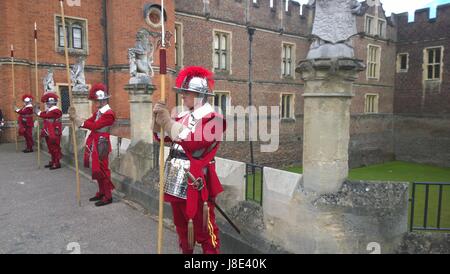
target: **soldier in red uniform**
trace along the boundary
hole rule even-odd
[[[38,105],[35,111],[36,115],[41,118],[44,119],[43,124],[43,128],[41,132],[41,137],[45,138],[48,149],[51,156],[51,161],[45,167],[51,170],[55,170],[61,168],[60,160],[62,156],[60,142],[61,144],[62,127],[62,123],[61,119],[62,115],[62,111],[57,107],[57,104],[59,97],[54,93],[49,92],[49,93],[44,94],[40,101],[46,105],[46,111],[40,111]]]
[[[154,130],[155,136],[159,141],[158,133],[162,127],[166,133],[165,141],[172,142],[171,152],[166,167],[166,174],[171,174],[174,170],[179,172],[187,168],[194,178],[201,178],[203,185],[197,185],[190,179],[174,183],[173,178],[180,178],[179,173],[174,176],[166,175],[165,186],[165,201],[171,203],[175,225],[179,238],[180,246],[184,254],[192,254],[195,242],[201,244],[204,254],[218,254],[220,246],[219,231],[215,221],[215,197],[224,190],[217,176],[214,158],[226,127],[225,119],[215,111],[208,101],[208,96],[213,96],[212,90],[214,85],[213,73],[201,67],[187,67],[181,71],[176,81],[176,90],[182,95],[184,104],[188,110],[180,113],[175,119],[171,118],[168,110],[163,102],[157,103],[154,108],[155,120]],[[177,189],[184,189],[181,194]],[[183,168],[177,170],[175,166]]]
[[[111,129],[115,121],[115,115],[108,103],[109,95],[107,91],[107,87],[103,84],[96,84],[91,89],[89,95],[90,100],[96,101],[97,110],[90,118],[83,122],[76,114],[76,109],[72,107],[69,110],[70,119],[75,122],[76,127],[90,130],[91,132],[86,141],[84,157],[84,164],[88,169],[91,161],[92,165],[92,179],[98,181],[99,190],[94,197],[90,199],[97,206],[103,206],[112,203],[112,190],[115,188],[111,180],[111,173],[109,169],[109,154],[112,150],[110,140],[110,135]]]
[[[23,95],[22,99],[24,103],[24,107],[20,109],[16,107],[15,112],[19,114],[18,122],[19,128],[19,136],[24,136],[26,143],[26,149],[22,151],[25,153],[29,153],[33,152],[33,147],[34,143],[33,138],[33,129],[34,125],[33,114],[33,104],[32,106],[33,97],[30,95]]]

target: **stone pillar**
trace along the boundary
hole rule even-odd
[[[130,84],[125,86],[125,90],[129,93],[130,111],[130,120],[131,142],[131,147],[141,141],[151,144],[153,143],[153,133],[151,127],[153,121],[152,104],[152,99],[153,91],[156,89],[154,85],[150,84]]]
[[[304,131],[303,154],[303,180],[305,189],[320,194],[333,193],[338,191],[348,176],[348,150],[350,135],[350,106],[353,95],[353,83],[357,78],[358,73],[364,69],[362,61],[349,58],[342,58],[338,59],[316,59],[301,61],[295,71],[301,74],[306,83],[304,94]]]
[[[85,92],[73,92],[73,104],[77,111],[77,115],[84,120],[90,118],[92,114],[92,111],[88,97],[88,93],[87,91]]]

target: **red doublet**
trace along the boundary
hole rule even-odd
[[[33,106],[30,104],[21,109],[16,111],[19,115],[18,121],[19,129],[19,135],[24,137],[26,142],[26,145],[27,149],[32,150],[34,143],[32,133],[34,125],[33,112]]]
[[[202,178],[205,183],[205,187],[200,191],[196,190],[192,185],[188,185],[187,196],[186,200],[165,194],[165,201],[171,203],[173,211],[174,220],[180,240],[180,245],[184,253],[190,253],[193,251],[188,249],[187,238],[187,221],[192,218],[194,225],[195,241],[202,244],[204,253],[218,253],[220,244],[217,226],[215,222],[214,205],[212,202],[223,189],[216,172],[215,162],[213,160],[219,147],[224,132],[226,128],[226,122],[222,115],[215,112],[210,112],[202,117],[193,130],[188,133],[182,140],[177,142],[183,149],[190,162],[190,171],[195,178]],[[209,208],[209,215],[206,232],[203,228],[203,206],[204,202],[208,202]],[[176,121],[186,126],[192,113],[187,113],[183,116],[179,116]],[[200,153],[201,157],[193,157]],[[165,140],[171,142],[170,137]],[[188,184],[193,184],[190,180]]]
[[[97,193],[97,197],[103,197],[104,201],[111,199],[114,186],[111,181],[111,173],[109,169],[109,161],[107,156],[102,159],[99,156],[98,146],[100,137],[104,137],[108,143],[108,156],[111,151],[110,134],[110,127],[112,127],[115,121],[115,114],[107,105],[99,111],[94,113],[91,118],[85,121],[81,127],[92,131],[91,132],[86,141],[86,146],[84,156],[84,166],[89,168],[91,161],[92,167],[92,179],[97,181],[99,185],[99,192]]]
[[[43,124],[43,128],[41,131],[41,136],[45,138],[49,152],[51,156],[51,161],[50,165],[55,166],[60,166],[60,160],[62,156],[60,144],[62,132],[62,122],[61,124],[62,111],[55,106],[44,112],[40,112],[38,115],[39,117],[44,119]]]

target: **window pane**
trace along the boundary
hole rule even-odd
[[[214,99],[214,106],[219,106],[219,100],[220,96],[217,94],[215,94]]]
[[[77,49],[82,49],[82,29],[77,27],[76,27],[72,29],[73,41],[73,47]]]
[[[227,69],[227,56],[224,52],[221,56],[220,66],[222,66],[219,68],[223,69]]]
[[[434,57],[433,50],[428,50],[428,63],[433,63],[434,59]]]
[[[435,61],[433,62],[437,63],[440,63],[441,59],[441,49],[436,49],[435,52]]]
[[[291,58],[291,48],[292,47],[288,46],[286,48],[286,58],[289,59]]]
[[[65,38],[63,30],[63,28],[60,24],[60,26],[58,26],[59,30],[59,45],[60,47],[64,47],[65,43]],[[68,27],[66,27],[66,34],[68,34]]]
[[[214,68],[219,69],[219,61],[220,57],[219,53],[216,52],[214,55]]]
[[[435,65],[434,74],[435,72],[434,78],[436,79],[440,79],[440,65]]]
[[[401,55],[401,67],[399,67],[403,70],[406,70],[407,68],[407,55]]]
[[[227,50],[227,39],[225,35],[222,35],[221,38],[221,42],[220,49],[223,50]]]
[[[430,65],[428,67],[428,74],[427,79],[433,79],[433,67],[434,66]]]
[[[281,117],[284,118],[286,117],[285,112],[286,105],[285,102],[286,96],[283,95],[282,98],[282,107],[281,105],[282,112]]]
[[[70,104],[69,91],[67,86],[60,86],[61,104],[61,109],[63,113],[64,114],[68,114],[68,110],[70,106]]]
[[[221,104],[222,114],[225,115],[226,115],[226,109],[227,101],[227,97],[224,93],[221,97]]]
[[[291,74],[291,63],[290,62],[286,62],[286,68],[287,66],[286,71],[286,75],[290,76]]]
[[[286,71],[285,69],[286,63],[284,59],[283,59],[281,68],[282,72],[283,77],[284,76]]]
[[[218,34],[217,33],[214,37],[214,47],[215,49],[219,49],[219,40],[220,38]]]
[[[291,96],[286,96],[286,116],[287,118],[291,118]]]
[[[282,49],[282,58],[286,58],[286,46],[283,46]]]

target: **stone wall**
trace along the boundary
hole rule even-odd
[[[395,119],[395,151],[396,159],[409,162],[424,163],[446,167],[450,167],[450,116],[446,115],[397,115]]]

